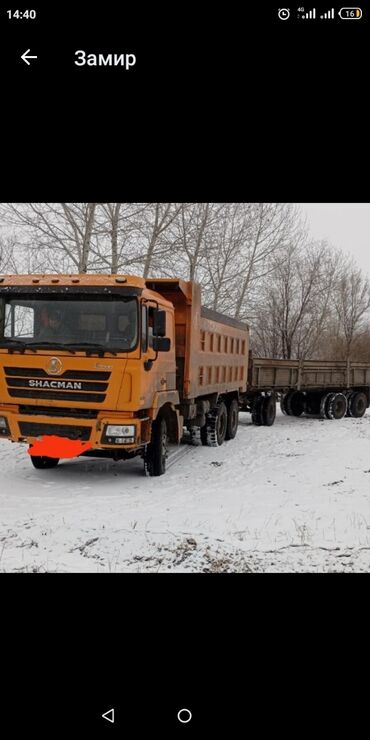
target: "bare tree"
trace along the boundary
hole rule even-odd
[[[2,236],[0,239],[0,272],[5,273],[7,272],[13,274],[18,272],[19,265],[19,261],[17,260],[16,245],[16,240],[14,236]]]
[[[95,231],[95,218],[97,203],[74,204],[60,203],[53,204],[47,203],[39,204],[35,203],[19,204],[8,203],[1,206],[0,213],[2,220],[22,230],[22,243],[41,257],[45,266],[53,270],[60,269],[57,258],[61,256],[63,263],[68,262],[69,268],[73,267],[79,272],[87,272],[89,265],[90,250]]]
[[[356,267],[353,261],[347,261],[347,263],[343,268],[337,284],[337,290],[335,296],[335,306],[337,313],[340,328],[343,334],[346,360],[350,358],[354,343],[356,338],[360,336],[362,331],[366,330],[366,325],[367,315],[370,308],[370,287],[368,279],[364,277],[362,271]]]
[[[248,209],[248,204],[219,204],[216,213],[216,217],[212,222],[206,234],[204,244],[204,258],[201,273],[201,279],[204,291],[204,300],[207,305],[215,310],[219,310],[234,315],[237,286],[237,282],[240,276],[241,266],[241,250],[243,242],[245,223],[245,216]]]
[[[139,240],[138,235],[140,216],[145,212],[146,204],[124,203],[100,203],[96,212],[96,241],[91,246],[91,255],[90,269],[99,272],[108,270],[113,274],[123,271],[129,271],[131,267],[138,263]]]
[[[175,220],[180,212],[182,204],[164,203],[151,203],[146,206],[137,227],[138,234],[141,238],[142,246],[142,250],[136,261],[142,261],[143,265],[143,277],[147,277],[151,271],[161,269],[161,264],[167,257],[176,241],[176,237],[171,230]]]
[[[218,205],[207,203],[181,203],[179,212],[174,222],[174,234],[176,239],[173,243],[173,253],[169,255],[169,265],[176,275],[178,274],[189,280],[197,280],[199,277],[199,272],[205,263],[205,253],[206,249],[205,245],[207,233],[213,224],[218,218]]]
[[[303,236],[301,242],[292,244],[277,254],[274,259],[275,270],[265,282],[260,294],[260,311],[254,327],[254,347],[258,352],[287,359],[292,357],[301,358],[309,358],[320,345],[321,339],[331,317],[332,303],[340,261],[340,254],[329,248],[325,242],[309,244]]]
[[[298,210],[290,204],[257,203],[249,205],[245,213],[243,243],[241,248],[242,266],[238,282],[234,316],[238,318],[243,316],[246,300],[253,284],[274,270],[273,256],[293,241],[301,238],[301,234],[304,230]]]

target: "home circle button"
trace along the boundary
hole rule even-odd
[[[180,709],[177,715],[178,720],[182,723],[189,723],[192,718],[192,714],[190,710],[186,708],[182,708],[184,709]]]

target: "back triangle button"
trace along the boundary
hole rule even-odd
[[[111,723],[114,723],[114,708],[111,709],[101,715],[102,717]]]

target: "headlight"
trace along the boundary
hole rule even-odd
[[[106,436],[119,437],[135,437],[135,425],[121,426],[123,425],[108,425],[106,428]]]

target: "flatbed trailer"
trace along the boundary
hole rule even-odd
[[[272,401],[267,401],[268,398],[279,398],[283,413],[296,416],[304,414],[317,415],[331,419],[339,419],[346,415],[356,417],[363,416],[370,403],[370,363],[350,361],[302,360],[281,360],[265,358],[253,358],[250,354],[248,373],[247,391],[241,397],[241,409],[251,411],[254,423],[271,425],[275,419],[272,410],[267,421],[262,412],[264,405],[269,404],[272,408]]]

